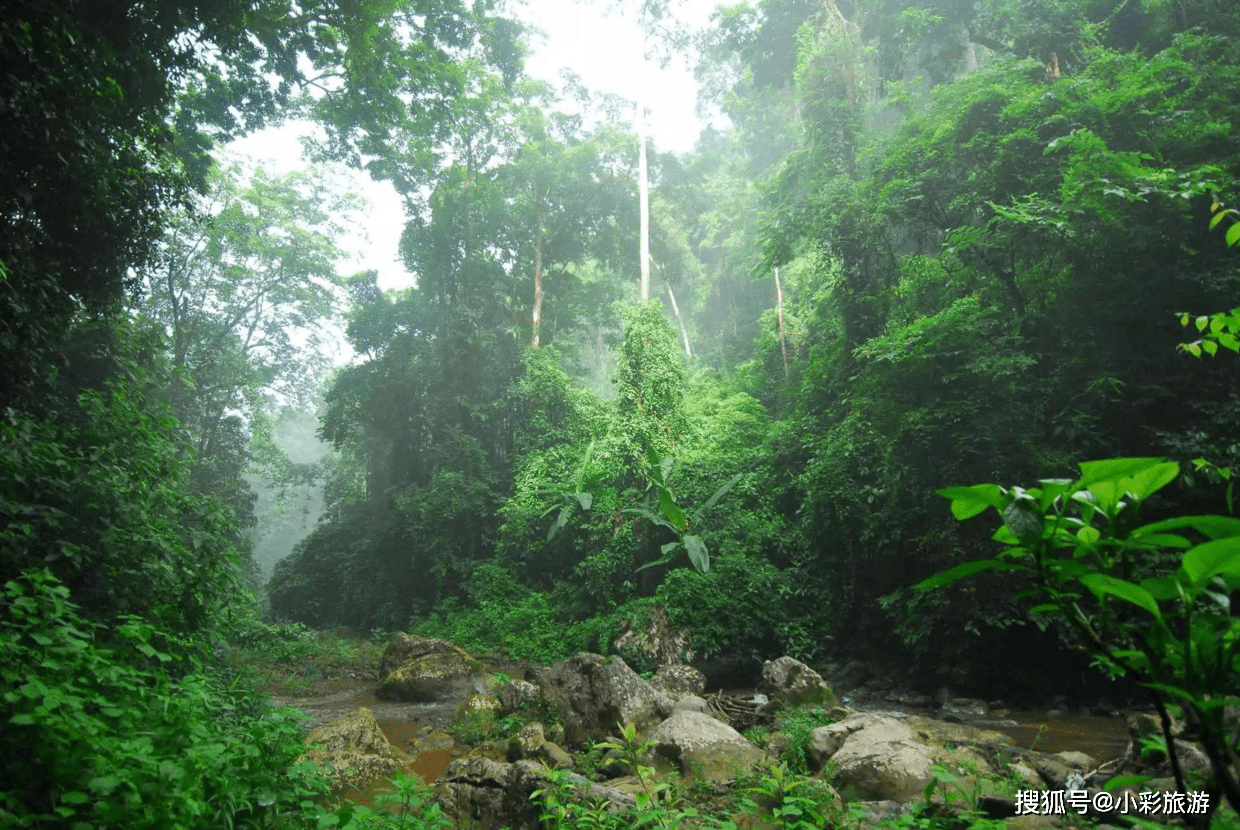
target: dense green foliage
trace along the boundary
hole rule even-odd
[[[292,710],[274,711],[265,699],[206,670],[199,656],[185,652],[176,639],[132,615],[119,620],[111,631],[102,631],[69,600],[70,591],[47,573],[31,572],[24,580],[8,582],[3,595],[8,614],[0,627],[0,664],[5,722],[0,748],[0,821],[11,827],[91,826],[149,828],[272,827],[277,820],[313,816],[319,812],[311,799],[326,792],[326,779],[314,777],[307,766],[294,766],[302,751],[299,722]],[[99,643],[104,633],[114,646]]]
[[[666,613],[701,657],[887,658],[916,680],[970,684],[1008,698],[1066,687],[1064,633],[1030,624],[1017,594],[1038,589],[1074,618],[1110,665],[1177,698],[1212,742],[1217,786],[1234,793],[1217,700],[1235,681],[1231,519],[1140,526],[1127,520],[1153,492],[1145,520],[1230,511],[1240,449],[1236,362],[1187,359],[1239,348],[1238,268],[1240,168],[1240,10],[1226,2],[767,0],[721,8],[696,40],[703,109],[727,116],[687,154],[651,153],[651,256],[657,301],[637,305],[636,140],[625,103],[566,82],[563,93],[522,75],[526,33],[488,2],[10,2],[0,15],[0,562],[4,764],[30,746],[28,768],[1,767],[3,820],[20,825],[269,826],[348,823],[305,800],[318,789],[287,719],[270,713],[213,656],[226,642],[288,656],[301,647],[296,625],[435,633],[468,648],[549,662],[583,649],[608,652],[619,633]],[[306,148],[318,163],[346,162],[396,186],[407,215],[399,253],[413,286],[384,293],[374,272],[340,274],[346,226],[358,202],[333,184],[329,167],[283,177],[216,161],[215,145],[295,114],[318,124]],[[1091,491],[1097,503],[987,486],[954,498],[999,508],[1017,544],[987,570],[988,534],[952,521],[934,493],[961,481],[1055,480],[1091,457],[1167,457],[1149,487],[1118,491],[1098,474],[1056,494]],[[291,505],[322,485],[322,518],[275,568],[260,602],[252,546],[295,531]],[[779,766],[747,789],[787,827],[827,808]],[[689,43],[665,4],[641,4],[652,55]],[[330,453],[294,459],[280,448],[278,423],[312,419]],[[1038,683],[982,657],[1006,646],[1052,655]],[[974,583],[917,593],[913,583],[962,563]],[[358,359],[331,370],[332,329],[338,322]],[[573,812],[551,787],[543,797],[550,824]],[[405,812],[427,795],[404,780]],[[259,623],[265,605],[288,629]]]
[[[1134,677],[1149,689],[1163,719],[1164,737],[1178,787],[1186,787],[1167,713],[1169,704],[1184,713],[1200,737],[1211,764],[1210,792],[1224,795],[1234,808],[1240,805],[1240,766],[1223,709],[1237,701],[1233,691],[1240,685],[1240,620],[1231,611],[1230,595],[1240,589],[1240,519],[1215,515],[1183,516],[1139,525],[1143,505],[1180,475],[1179,465],[1157,458],[1130,458],[1082,463],[1078,480],[1050,479],[1029,490],[988,484],[943,489],[939,494],[952,499],[952,513],[964,520],[994,507],[1004,521],[994,539],[1010,546],[995,558],[964,563],[917,585],[921,589],[938,587],[985,570],[1015,571],[1028,576],[1034,587],[1022,595],[1034,601],[1029,614],[1054,614],[1051,621],[1068,629],[1110,675]]]

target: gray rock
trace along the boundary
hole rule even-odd
[[[439,652],[418,657],[408,661],[386,674],[376,690],[376,697],[386,700],[432,703],[458,700],[473,693],[486,683],[481,664],[458,648],[455,651]]]
[[[633,724],[639,734],[644,734],[670,713],[672,703],[668,697],[660,694],[634,672],[618,657],[605,658],[596,654],[582,653],[536,675],[543,695],[555,710],[563,724],[565,741],[572,746],[587,740],[597,740],[614,733],[618,724]]]
[[[707,701],[699,696],[692,694],[681,697],[673,707],[673,714],[682,711],[694,712],[713,717],[713,713]]]
[[[683,774],[696,776],[714,783],[726,783],[736,780],[738,770],[745,771],[764,760],[765,754],[731,727],[706,714],[682,710],[676,712],[657,726],[647,739],[655,745],[652,751],[656,760],[662,759],[675,764]]]
[[[501,705],[501,715],[506,715],[521,711],[529,711],[541,701],[541,692],[535,684],[523,680],[513,679],[499,688],[498,695]]]
[[[438,788],[438,801],[446,813],[460,826],[468,826],[477,830],[499,830],[506,827],[512,830],[537,830],[540,826],[541,806],[530,798],[534,792],[549,785],[551,781],[542,765],[531,760],[522,760],[509,764],[500,763],[483,757],[469,757],[453,762],[441,776]],[[575,774],[571,780],[582,801],[589,803],[602,803],[613,813],[634,810],[637,802],[633,796],[613,788],[592,783]]]
[[[985,718],[989,710],[988,705],[983,701],[977,699],[963,698],[954,698],[943,704],[938,715],[943,719],[958,718],[962,723]]]
[[[650,684],[657,690],[664,691],[676,699],[689,695],[702,695],[706,685],[706,677],[698,670],[688,665],[662,666],[650,680]]]
[[[767,661],[763,664],[761,688],[774,701],[785,706],[812,705],[823,705],[833,702],[835,697],[832,689],[818,673],[799,661],[787,656],[783,656],[773,661]]]
[[[361,787],[376,778],[390,776],[400,768],[403,754],[393,748],[378,725],[370,709],[361,707],[343,717],[312,730],[305,739],[309,749],[303,756],[334,769],[337,783]]]
[[[440,654],[454,654],[469,659],[468,653],[456,646],[444,640],[413,635],[403,632],[397,632],[390,639],[384,650],[379,669],[380,680],[384,679],[394,670],[404,664],[419,658]]]
[[[613,643],[613,650],[632,661],[644,670],[656,670],[664,667],[684,664],[692,655],[690,638],[686,632],[672,624],[663,606],[653,606],[649,620],[643,625],[636,628],[626,622],[624,629]]]
[[[1060,762],[1072,769],[1078,771],[1091,771],[1095,769],[1097,765],[1095,759],[1085,753],[1077,751],[1065,751],[1053,754]]]
[[[809,749],[812,762],[819,767],[829,758],[835,766],[837,781],[855,788],[867,797],[879,800],[908,801],[920,794],[933,776],[931,768],[935,761],[929,748],[917,741],[913,731],[899,719],[864,713],[852,717],[845,721],[816,729],[812,735]]]

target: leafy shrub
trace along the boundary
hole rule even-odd
[[[816,645],[794,615],[792,581],[788,572],[780,570],[770,563],[743,556],[723,555],[716,560],[710,573],[701,574],[687,568],[669,572],[656,593],[657,600],[667,606],[670,619],[689,633],[696,653],[707,656],[725,653],[755,658],[777,651],[795,656],[809,655]]]
[[[555,592],[542,592],[518,585],[508,571],[494,564],[480,565],[471,584],[475,604],[471,608],[454,599],[443,602],[433,616],[413,623],[412,629],[421,635],[442,638],[473,652],[500,652],[515,659],[550,664],[582,651],[597,651],[615,635],[619,628],[619,611],[574,620],[571,590],[566,586]]]
[[[98,630],[69,599],[69,590],[46,571],[6,583],[3,593],[7,614],[0,622],[0,683],[4,689],[0,719],[7,725],[0,736],[0,823],[16,827],[57,825],[150,828],[266,827],[280,817],[306,819],[321,812],[311,799],[326,792],[325,780],[310,763],[293,766],[303,749],[300,727],[293,712],[274,710],[256,694],[205,673],[193,659],[163,646],[167,639],[138,617],[125,617],[118,628],[116,647],[101,647],[96,641]],[[180,663],[185,674],[174,681],[168,669]]]
[[[778,730],[785,736],[780,754],[783,764],[794,774],[808,774],[810,770],[810,761],[808,750],[814,729],[834,723],[822,708],[794,708],[783,711],[777,723]]]

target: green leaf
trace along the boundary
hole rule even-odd
[[[914,586],[914,590],[927,590],[950,585],[964,578],[986,570],[1010,570],[1016,566],[995,559],[977,560],[960,564],[930,577]]]
[[[702,505],[693,515],[693,522],[696,523],[704,513],[714,506],[719,500],[724,495],[732,489],[735,485],[743,477],[743,473],[738,473],[733,476],[712,494],[705,504]]]
[[[673,495],[667,487],[660,485],[656,486],[660,508],[670,524],[680,533],[686,529],[688,524],[686,517],[683,511],[676,503]]]
[[[1045,511],[1054,503],[1055,499],[1067,492],[1074,482],[1069,479],[1043,479],[1038,482],[1042,485],[1039,497],[1040,508]]]
[[[1174,576],[1169,575],[1145,579],[1139,585],[1157,601],[1164,601],[1178,598],[1181,592],[1179,583]]]
[[[964,520],[980,514],[988,507],[1001,508],[1003,501],[1003,489],[996,484],[981,484],[968,487],[950,487],[936,491],[938,495],[952,500],[951,510],[956,520]]]
[[[1080,577],[1080,582],[1090,589],[1100,600],[1104,594],[1115,596],[1145,610],[1156,618],[1161,619],[1161,612],[1156,602],[1149,592],[1137,585],[1103,574],[1094,573]]]
[[[121,782],[121,778],[113,774],[98,776],[90,780],[87,785],[89,789],[105,796],[111,793]]]
[[[1182,569],[1195,589],[1203,587],[1212,576],[1221,575],[1226,578],[1240,577],[1240,537],[1229,537],[1208,542],[1193,548],[1183,555]]]
[[[1014,501],[1003,509],[1002,514],[1005,525],[1009,527],[1021,544],[1026,545],[1032,544],[1041,538],[1044,521],[1044,516],[1038,508],[1032,498],[1025,496]]]
[[[1143,457],[1141,458],[1123,458],[1084,462],[1079,465],[1081,472],[1080,486],[1088,488],[1096,482],[1117,479],[1134,476],[1143,471],[1166,462],[1163,457]]]
[[[593,496],[590,492],[576,492],[575,496],[583,511],[591,509]]]
[[[1212,231],[1219,225],[1226,215],[1226,212],[1221,211],[1216,213],[1210,220],[1209,229]]]
[[[1196,530],[1212,540],[1240,536],[1240,519],[1232,517],[1213,515],[1178,517],[1145,525],[1132,532],[1132,537],[1139,538],[1168,531],[1189,528]]]
[[[1138,501],[1143,501],[1163,487],[1175,480],[1179,473],[1179,464],[1172,462],[1165,462],[1148,468],[1123,479],[1121,483],[1126,492],[1132,493]]]
[[[1234,223],[1227,229],[1225,237],[1227,246],[1235,246],[1240,243],[1240,223]]]
[[[1200,332],[1205,330],[1209,322],[1209,317],[1205,315],[1201,315],[1196,318],[1195,323],[1196,328]]]
[[[1103,788],[1104,791],[1109,792],[1120,787],[1140,785],[1141,784],[1153,780],[1153,776],[1135,775],[1120,775],[1109,778]]]
[[[1202,343],[1202,347],[1207,354],[1211,356],[1216,356],[1219,347],[1218,343],[1211,340],[1204,340]]]
[[[682,537],[682,541],[687,551],[691,563],[698,572],[704,574],[709,573],[710,563],[709,554],[704,543],[699,537],[687,534]]]

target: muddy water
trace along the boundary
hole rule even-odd
[[[1065,751],[1078,751],[1086,753],[1100,763],[1121,756],[1124,752],[1128,739],[1126,720],[1122,718],[1067,714],[1048,717],[1044,712],[1018,712],[1009,714],[1020,726],[996,729],[1012,736],[1014,743],[1022,747],[1050,753]]]
[[[980,723],[976,725],[1011,735],[1014,745],[1049,753],[1068,751],[1084,752],[1100,763],[1123,755],[1128,741],[1126,718],[1067,714],[1048,716],[1046,712],[1026,711],[1012,711],[1004,716],[1016,722],[1015,726],[1001,726],[990,723]],[[843,703],[855,709],[899,718],[914,714],[933,717],[932,713],[925,710],[885,701],[858,701],[845,694]]]

